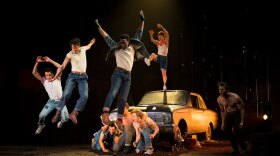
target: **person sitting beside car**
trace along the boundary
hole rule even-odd
[[[159,128],[157,124],[145,113],[138,109],[135,109],[131,111],[131,115],[133,120],[133,127],[135,128],[136,134],[136,138],[134,142],[133,141],[133,146],[136,147],[136,153],[141,153],[145,150],[144,154],[152,154],[154,150],[153,146],[152,145],[152,140],[157,137],[158,137],[159,132]]]
[[[97,132],[93,134],[94,138],[92,138],[92,142],[91,146],[93,150],[101,151],[102,149],[102,152],[108,152],[112,151],[113,145],[118,142],[119,138],[118,130],[117,129],[114,121],[110,121],[109,124],[110,125],[105,125],[101,127],[101,129]]]

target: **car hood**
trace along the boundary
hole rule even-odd
[[[129,110],[138,109],[142,110],[140,111],[149,112],[174,112],[174,110],[177,110],[186,106],[178,105],[171,105],[155,104],[150,104],[148,105],[143,105],[131,106],[130,105]]]

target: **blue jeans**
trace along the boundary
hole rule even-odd
[[[127,101],[127,98],[129,93],[131,82],[131,74],[122,72],[123,71],[114,71],[111,77],[111,87],[109,92],[106,97],[103,109],[103,111],[109,111],[112,104],[118,92],[119,92],[118,103],[118,117],[121,118],[123,117],[125,105]]]
[[[39,115],[39,119],[38,124],[45,124],[45,118],[49,113],[55,109],[60,102],[61,101],[57,101],[49,99],[45,105],[44,106]],[[69,118],[69,116],[68,111],[66,106],[64,107],[63,107],[61,115],[61,121],[63,122],[67,122]]]
[[[124,126],[124,133],[121,134],[119,138],[119,141],[113,145],[113,151],[118,152],[125,146],[131,146],[132,142],[132,140],[135,136],[135,130],[133,126],[132,125],[130,126]]]
[[[72,94],[73,90],[77,85],[80,97],[79,98],[76,103],[74,110],[77,111],[83,111],[85,106],[87,102],[88,96],[88,81],[87,83],[88,78],[87,74],[81,74],[83,75],[78,74],[70,73],[66,81],[65,86],[63,93],[63,95],[61,101],[58,105],[57,110],[60,111],[66,104],[70,98]]]
[[[144,128],[141,133],[141,137],[139,142],[138,143],[136,147],[136,149],[140,149],[142,151],[149,147],[152,147],[152,141],[149,137],[149,135],[153,133],[154,132],[151,128],[147,127],[148,128]]]
[[[167,70],[167,64],[168,60],[167,56],[157,55],[157,61],[156,62],[160,64],[160,68],[163,69]]]
[[[102,150],[99,143],[99,139],[102,132],[102,130],[101,128],[98,132],[94,133],[94,142],[91,146],[93,150]]]

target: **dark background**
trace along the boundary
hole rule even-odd
[[[149,52],[156,52],[156,46],[149,41],[148,29],[153,29],[157,32],[156,24],[161,23],[170,33],[170,44],[168,58],[168,80],[167,85],[168,89],[180,89],[192,91],[199,93],[203,96],[209,107],[218,111],[216,101],[218,95],[217,88],[217,81],[227,81],[232,91],[238,93],[246,103],[246,129],[248,136],[255,132],[262,132],[279,131],[279,124],[277,119],[279,115],[279,85],[277,74],[279,63],[277,55],[278,51],[274,49],[275,12],[272,4],[245,1],[241,2],[228,2],[196,0],[137,0],[139,1],[125,0],[113,1],[105,0],[103,1],[79,1],[55,2],[48,1],[28,2],[10,2],[3,6],[7,11],[1,11],[2,29],[2,57],[0,69],[1,101],[1,144],[39,144],[68,143],[89,143],[93,133],[98,130],[101,125],[99,116],[102,112],[103,103],[110,86],[110,78],[115,66],[114,56],[105,62],[106,52],[109,50],[94,24],[94,19],[98,18],[100,23],[112,38],[116,40],[120,34],[127,33],[133,36],[140,22],[139,11],[143,10],[146,18],[142,41],[146,46]],[[75,37],[80,38],[84,46],[94,37],[98,40],[87,53],[87,69],[89,88],[89,98],[85,109],[78,117],[79,125],[75,126],[70,120],[61,129],[57,129],[55,124],[50,123],[54,113],[53,111],[46,119],[46,127],[38,137],[34,134],[37,127],[38,115],[48,98],[43,86],[32,74],[33,66],[38,55],[47,56],[62,64],[66,54],[70,51],[69,40]],[[145,92],[162,89],[162,80],[159,65],[154,63],[149,68],[141,61],[135,63],[132,72],[132,83],[130,91],[129,103],[133,106],[137,104]],[[70,114],[73,109],[79,94],[75,90],[67,106]],[[261,119],[261,115],[267,111],[272,119],[265,123]],[[62,81],[63,87],[70,69],[70,65],[63,72]],[[44,67],[54,67],[50,64],[41,63],[38,70],[43,74]],[[116,106],[115,101],[112,108]]]

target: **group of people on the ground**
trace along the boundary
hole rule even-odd
[[[111,38],[99,23],[98,19],[95,20],[96,25],[99,32],[110,49],[107,54],[107,58],[111,54],[115,55],[116,63],[116,67],[111,77],[111,86],[104,103],[101,118],[103,125],[99,131],[95,133],[92,142],[92,149],[105,152],[112,151],[121,151],[124,153],[130,153],[134,147],[137,154],[138,153],[152,154],[154,149],[152,145],[152,140],[158,136],[159,128],[156,124],[146,113],[139,110],[133,110],[129,112],[129,107],[127,100],[130,89],[131,81],[131,71],[135,61],[143,60],[149,67],[152,60],[159,63],[161,71],[163,83],[163,91],[167,90],[167,59],[169,43],[169,33],[161,24],[157,24],[157,27],[162,30],[157,33],[158,40],[154,39],[154,31],[149,29],[150,38],[151,42],[157,45],[158,50],[157,53],[149,54],[141,40],[144,28],[144,22],[145,20],[144,13],[141,9],[140,14],[141,22],[133,38],[126,34],[120,34],[118,42]],[[44,86],[49,98],[39,115],[38,125],[35,134],[39,135],[45,126],[45,119],[48,114],[56,108],[56,112],[52,119],[52,123],[57,123],[57,128],[61,128],[63,123],[67,122],[69,118],[76,126],[78,123],[78,116],[84,109],[86,105],[88,97],[88,76],[86,72],[87,66],[86,52],[92,47],[96,40],[94,37],[87,45],[82,46],[79,38],[75,38],[70,41],[71,50],[67,53],[62,65],[47,57],[37,56],[35,64],[32,73]],[[219,85],[220,96],[217,101],[221,107],[222,113],[222,128],[228,129],[233,128],[231,141],[234,149],[236,150],[236,141],[233,139],[235,135],[240,136],[236,128],[236,124],[243,125],[244,112],[244,108],[242,100],[232,93],[227,93],[223,94],[222,90]],[[66,105],[70,98],[75,87],[77,88],[80,96],[78,99],[72,112],[69,115]],[[110,107],[118,94],[118,107],[117,118],[114,122],[109,120]],[[48,62],[53,64],[57,69],[55,73],[49,68],[45,68],[44,75],[40,75],[38,71],[38,65],[43,62]],[[69,73],[65,84],[64,91],[62,91],[61,80],[62,71],[66,68],[70,61],[71,67],[71,72]],[[224,115],[224,112],[228,112],[229,115]],[[245,146],[242,144],[242,150]]]
[[[94,133],[91,146],[93,150],[105,152],[111,152],[109,151],[120,152],[126,154],[132,152],[133,149],[135,149],[136,153],[152,154],[154,150],[152,143],[154,138],[158,137],[159,133],[159,128],[155,122],[144,112],[138,109],[136,109],[129,111],[129,105],[127,102],[125,106],[124,115],[122,121],[122,127],[123,131],[117,128],[115,121],[109,121],[109,124],[102,126],[98,132]],[[108,139],[112,137],[115,139]]]

